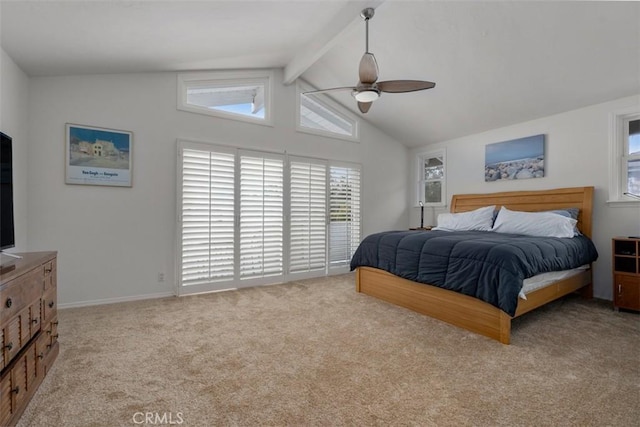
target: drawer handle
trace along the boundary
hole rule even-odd
[[[39,323],[38,322],[38,319],[32,319],[32,323],[35,324]]]
[[[47,344],[46,346],[49,350],[52,346],[52,344]]]
[[[49,308],[53,308],[54,304],[54,302],[52,301],[48,303]]]
[[[44,357],[44,353],[42,352],[41,351],[37,357],[40,359],[43,359]]]
[[[12,393],[19,394],[20,390],[20,388],[21,387],[17,386],[15,388],[10,391],[14,392]]]
[[[53,324],[51,325],[57,326],[59,322],[60,321],[56,321],[51,323]]]
[[[53,340],[54,339],[58,339],[59,335],[60,334],[54,334],[56,335],[52,335]]]
[[[6,346],[5,344],[5,348],[10,351],[11,349],[12,351],[13,346],[12,342],[9,342]]]
[[[5,304],[7,308],[10,308],[12,305],[12,300],[11,298],[7,298],[6,302]]]

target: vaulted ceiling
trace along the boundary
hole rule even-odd
[[[434,89],[406,94],[384,94],[363,117],[407,146],[418,146],[458,137],[640,93],[640,3],[600,1],[423,1],[383,0],[361,1],[333,0],[320,1],[211,1],[4,1],[0,3],[0,45],[29,76],[92,74],[210,69],[283,68],[286,84],[299,76],[318,88],[356,85],[358,78],[358,64],[365,48],[365,27],[358,13],[367,5],[377,8],[370,25],[370,49],[377,57],[380,80],[413,79],[437,82]],[[360,116],[349,92],[330,95]]]

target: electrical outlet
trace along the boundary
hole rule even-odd
[[[159,271],[157,278],[158,282],[163,282],[165,281],[165,277],[164,273],[160,272]]]

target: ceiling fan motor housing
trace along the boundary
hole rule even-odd
[[[366,20],[367,20],[373,17],[375,13],[375,9],[373,8],[366,8],[361,11],[361,17]]]

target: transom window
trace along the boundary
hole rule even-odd
[[[359,141],[358,119],[344,108],[329,98],[326,94],[308,95],[304,95],[303,92],[313,90],[313,87],[303,82],[298,82],[298,131],[354,141]]]
[[[178,109],[208,115],[263,124],[271,124],[271,114],[270,99],[272,79],[271,73],[263,71],[239,71],[237,72],[222,72],[188,73],[178,75]]]

